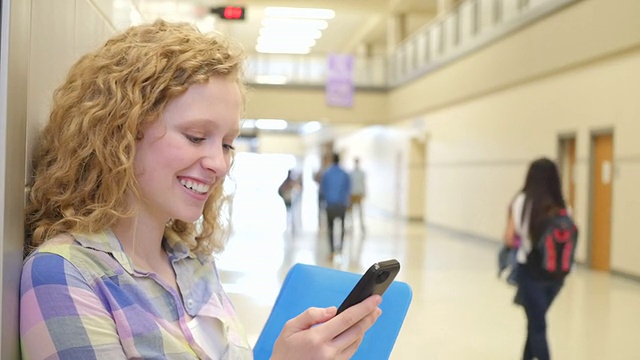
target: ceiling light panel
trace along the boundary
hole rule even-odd
[[[335,11],[328,9],[306,8],[276,7],[266,7],[265,14],[256,47],[256,51],[264,53],[303,54],[308,54],[317,41],[322,35],[321,31],[328,27],[328,20],[335,18]]]
[[[317,19],[327,20],[335,18],[335,11],[330,9],[307,8],[287,7],[267,7],[265,10],[265,16],[269,17],[280,18],[294,18]]]
[[[295,33],[291,33],[291,30],[287,29],[269,28],[264,27],[259,30],[260,36],[281,38],[286,37],[288,38],[293,37],[302,37],[309,38],[317,40],[322,36],[322,31],[315,29],[298,29]]]
[[[308,19],[301,19],[279,18],[264,18],[261,23],[263,27],[267,28],[292,29],[312,29],[323,30],[328,27],[328,23],[326,20]]]
[[[255,48],[257,52],[261,53],[278,54],[296,54],[305,55],[310,53],[310,47],[294,47],[285,45],[277,46],[264,46],[258,44]]]
[[[260,129],[265,130],[282,130],[286,129],[288,125],[286,121],[281,119],[259,119],[255,121],[255,126]]]
[[[286,40],[286,44],[295,47],[308,47],[308,48],[312,47],[316,44],[315,40],[311,38],[297,37],[288,37]],[[257,40],[257,45],[268,46],[278,46],[283,44],[283,38],[277,38],[260,36]]]

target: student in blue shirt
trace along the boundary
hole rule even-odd
[[[345,228],[344,224],[346,211],[350,203],[351,189],[351,183],[349,175],[339,164],[340,158],[338,154],[333,154],[333,165],[324,172],[321,182],[321,189],[326,205],[328,238],[330,250],[330,259],[332,260],[335,255],[341,251],[344,238]],[[338,217],[341,222],[341,231],[339,243],[335,247],[334,240],[334,222]]]

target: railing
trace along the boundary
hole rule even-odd
[[[248,57],[246,75],[248,83],[259,84],[295,85],[314,86],[324,86],[326,77],[326,67],[327,57],[316,55],[259,54]],[[378,57],[354,57],[354,83],[357,87],[380,88],[386,88],[388,84],[386,72],[386,66],[387,62],[383,55]]]
[[[466,0],[449,12],[427,24],[402,42],[392,54],[387,57],[355,57],[354,84],[360,88],[392,88],[406,83],[478,49],[518,29],[579,0]],[[284,55],[261,54],[248,57],[247,78],[250,83],[259,84],[279,84],[317,86],[323,86],[325,82],[326,68],[326,57],[309,55]]]
[[[388,86],[393,87],[422,76],[429,72],[462,56],[470,53],[516,30],[556,11],[565,6],[580,0],[467,0],[451,11],[427,24],[399,45],[395,52],[388,59]]]

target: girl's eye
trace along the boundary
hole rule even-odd
[[[199,143],[205,140],[206,140],[206,138],[194,136],[186,134],[185,135],[186,139],[193,143]]]
[[[234,151],[235,149],[235,147],[233,145],[229,144],[223,144],[223,147],[227,150],[229,150]]]

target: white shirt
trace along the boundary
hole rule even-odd
[[[350,173],[351,183],[351,195],[365,195],[365,176],[364,172],[360,169],[355,169]]]
[[[523,218],[523,212],[525,209],[525,194],[520,192],[513,201],[511,208],[511,212],[514,223],[515,231],[521,238],[521,244],[517,251],[516,256],[518,263],[523,264],[527,263],[527,257],[532,248],[532,245],[529,232],[529,224],[531,208],[527,206],[527,213]]]

